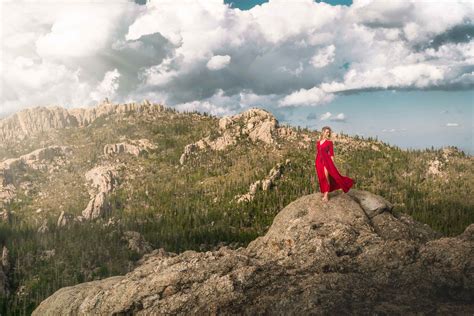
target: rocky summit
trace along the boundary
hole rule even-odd
[[[254,240],[245,248],[232,249],[226,246],[215,251],[199,252],[189,250],[179,254],[157,249],[143,256],[134,270],[124,275],[85,283],[60,289],[38,306],[32,315],[107,314],[130,314],[145,315],[168,314],[283,314],[287,315],[324,314],[346,315],[351,314],[445,314],[474,315],[474,224],[469,225],[462,234],[454,237],[443,237],[428,226],[415,221],[408,215],[395,212],[390,202],[367,191],[353,189],[346,194],[339,192],[331,193],[329,203],[322,202],[320,193],[305,195],[292,202],[278,213],[266,234]]]

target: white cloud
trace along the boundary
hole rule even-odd
[[[334,62],[335,51],[335,47],[334,45],[330,45],[320,50],[311,58],[310,63],[316,68],[320,68],[324,67],[333,62]]]
[[[320,119],[321,121],[326,120],[336,121],[343,122],[346,120],[345,114],[343,113],[339,113],[336,115],[335,115],[330,112],[326,112],[320,116]]]
[[[343,114],[345,113],[340,113],[338,114],[331,119],[331,120],[336,121],[345,121],[346,119],[345,115]]]
[[[105,75],[102,81],[97,87],[90,95],[92,99],[99,102],[107,98],[111,101],[114,99],[117,90],[119,86],[119,80],[120,74],[116,68],[112,71],[108,71]]]
[[[208,69],[213,70],[219,70],[224,68],[230,63],[231,59],[232,58],[228,55],[220,56],[222,55],[215,55],[208,61],[206,65]]]
[[[273,105],[277,104],[280,98],[279,96],[274,94],[268,95],[258,95],[252,92],[253,91],[249,91],[243,90],[239,95],[240,99],[239,101],[240,105],[242,108],[247,107],[253,107],[251,106],[260,107],[265,106],[269,107]]]
[[[446,126],[449,127],[457,127],[460,125],[457,123],[447,123]]]
[[[329,93],[328,95],[324,90],[317,87],[308,90],[304,89],[300,89],[300,90],[289,95],[283,98],[280,102],[280,106],[285,106],[306,105],[318,105],[328,103],[334,99],[334,95]]]
[[[474,87],[474,40],[461,41],[449,31],[456,27],[473,27],[468,22],[474,20],[474,8],[469,1],[392,1],[388,3],[372,0],[355,0],[352,6],[335,6],[310,0],[273,0],[246,11],[232,9],[221,0],[151,0],[145,5],[139,5],[127,0],[105,1],[79,0],[59,3],[55,1],[18,1],[3,2],[2,29],[2,45],[0,63],[0,112],[13,111],[25,106],[58,103],[73,105],[92,104],[100,95],[113,94],[117,102],[155,96],[171,105],[188,104],[193,101],[206,102],[217,107],[231,111],[244,107],[246,102],[282,107],[328,104],[337,94],[376,89],[465,89]],[[109,72],[115,69],[120,76],[113,76]],[[107,74],[113,77],[106,85]],[[203,109],[212,105],[198,105]],[[333,115],[334,120],[345,120]],[[214,71],[225,67],[227,71]]]
[[[172,68],[172,64],[173,60],[169,58],[165,58],[159,65],[152,66],[144,71],[143,76],[146,80],[145,81],[147,85],[162,86],[170,82],[180,73]]]
[[[325,113],[320,116],[320,120],[322,121],[324,120],[328,120],[331,116],[332,114],[329,112],[327,112]]]
[[[336,20],[341,17],[343,9],[339,7],[332,6],[323,2],[317,3],[311,0],[292,0],[290,6],[288,0],[273,0],[259,6],[255,6],[245,15],[252,19],[256,27],[263,35],[264,39],[273,45],[281,43],[293,37],[297,37],[303,34],[306,35],[320,31],[324,31],[325,27],[329,27]]]
[[[202,112],[206,112],[216,116],[223,116],[236,114],[232,111],[229,111],[227,108],[218,106],[208,101],[193,101],[191,102],[183,103],[175,105],[175,108],[180,111],[186,111],[190,112],[195,111]]]
[[[36,47],[38,55],[43,56],[71,57],[76,57],[88,55],[95,55],[108,44],[108,38],[117,21],[116,20],[121,14],[121,7],[107,6],[99,6],[87,4],[77,5],[74,10],[65,10],[62,14],[58,16],[51,27],[50,32],[39,36],[36,42]]]

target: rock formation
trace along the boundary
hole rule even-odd
[[[3,176],[5,180],[8,176],[8,174],[11,169],[20,167],[25,166],[37,170],[46,170],[50,162],[54,160],[65,156],[71,153],[72,149],[68,146],[48,146],[50,147],[41,148],[34,151],[25,155],[23,155],[18,158],[11,158],[4,161],[0,163],[0,169],[3,170]]]
[[[23,155],[18,158],[11,158],[0,162],[0,206],[9,203],[16,195],[17,188],[13,185],[13,181],[16,170],[20,170],[25,168],[46,171],[53,161],[57,165],[62,165],[67,156],[72,153],[72,149],[67,146],[48,146],[50,147],[41,148],[25,155]],[[25,185],[26,188],[29,185]]]
[[[223,150],[230,146],[235,145],[239,139],[247,139],[254,143],[260,142],[268,145],[281,146],[277,143],[278,138],[289,140],[296,140],[299,134],[292,128],[288,126],[280,126],[275,117],[269,112],[265,110],[256,108],[252,108],[239,114],[229,117],[224,117],[219,120],[218,125],[218,129],[219,137],[212,140],[210,136],[205,137],[194,143],[189,144],[185,146],[184,151],[180,158],[180,164],[183,165],[193,155],[204,149],[209,148],[213,150]],[[308,148],[311,138],[306,134],[301,133],[302,140],[297,144],[301,148]]]
[[[304,196],[291,203],[278,213],[267,233],[253,241],[245,248],[232,249],[223,247],[216,251],[198,252],[189,250],[177,255],[160,249],[144,256],[135,269],[127,274],[60,289],[38,306],[32,315],[75,314],[129,314],[146,315],[169,314],[287,314],[296,315],[319,314],[460,314],[474,314],[474,223],[457,237],[443,238],[426,225],[414,221],[410,216],[393,212],[392,205],[380,197],[365,191],[351,190],[347,195],[340,191],[331,193],[329,203],[322,202],[320,193]]]
[[[92,188],[89,193],[91,198],[86,208],[82,212],[82,217],[87,220],[95,219],[103,216],[108,210],[109,206],[106,200],[107,195],[112,192],[117,184],[117,166],[111,165],[102,165],[89,170],[84,177],[91,183]]]
[[[236,144],[238,140],[242,137],[248,138],[251,142],[256,142],[260,141],[266,144],[276,144],[275,138],[278,134],[278,122],[274,116],[269,112],[264,109],[253,108],[232,117],[224,117],[220,119],[218,124],[219,128],[218,132],[220,136],[213,140],[208,136],[195,143],[189,144],[185,147],[184,151],[180,158],[180,163],[184,164],[191,154],[207,147],[213,150],[223,150],[232,145]],[[282,130],[282,134],[288,135],[292,132],[286,126]]]
[[[448,164],[450,160],[450,158],[455,157],[459,155],[459,151],[454,147],[446,147],[442,149],[441,154],[436,157],[428,162],[428,168],[426,172],[425,177],[433,176],[440,177],[446,177],[446,171],[444,170]]]
[[[234,199],[236,199],[238,203],[247,202],[253,200],[256,193],[259,189],[266,191],[271,188],[274,184],[276,180],[280,178],[283,172],[285,167],[290,164],[290,160],[288,158],[285,162],[285,164],[279,163],[273,168],[270,170],[269,174],[266,178],[262,180],[258,180],[251,184],[247,193],[240,195],[235,196]]]
[[[108,144],[104,146],[104,155],[109,156],[116,154],[126,153],[131,154],[137,157],[148,152],[150,150],[156,149],[156,146],[147,139],[142,139],[138,140],[130,140],[127,142],[118,143],[114,144]]]
[[[150,243],[145,240],[141,234],[135,231],[128,231],[124,232],[124,236],[121,238],[124,240],[128,243],[128,247],[129,249],[138,253],[142,255],[149,252],[153,250],[153,249]]]
[[[29,108],[16,113],[0,121],[0,142],[16,140],[20,140],[37,133],[55,129],[86,126],[96,120],[97,118],[112,114],[121,113],[128,113],[132,112],[145,113],[161,112],[165,110],[164,106],[156,104],[152,104],[146,100],[141,103],[113,104],[106,102],[92,108],[82,108],[66,109],[58,106],[48,107],[39,107]]]

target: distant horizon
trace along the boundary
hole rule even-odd
[[[363,139],[371,138],[404,150],[440,150],[449,147],[454,147],[463,152],[470,157],[474,156],[474,149],[450,144],[439,145],[437,146],[433,145],[425,146],[420,144],[417,146],[410,146],[405,143],[392,141],[394,140],[388,138],[383,135],[375,133],[371,134],[359,133],[355,133],[334,127],[334,124],[328,123],[327,122],[321,125],[321,127],[317,128],[306,125],[301,125],[297,123],[283,119],[278,117],[272,109],[268,109],[264,107],[254,106],[244,108],[240,111],[233,114],[219,115],[200,110],[178,109],[172,106],[151,100],[145,99],[137,101],[119,102],[110,101],[110,103],[115,105],[131,103],[141,103],[147,100],[153,104],[162,105],[170,109],[174,109],[180,113],[191,112],[196,112],[202,115],[206,114],[217,118],[221,118],[225,116],[230,116],[239,114],[252,108],[262,109],[268,111],[274,115],[280,125],[287,125],[296,128],[306,128],[312,132],[320,132],[322,126],[330,126],[334,133],[338,134],[342,133],[351,137],[357,136]],[[0,113],[0,121],[5,119],[21,111],[40,107],[47,108],[60,107],[67,110],[81,108],[86,109],[90,109],[104,104],[105,100],[94,105],[90,105],[73,107],[68,107],[57,104],[54,104],[42,106],[30,106],[11,113]]]

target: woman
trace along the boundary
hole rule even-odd
[[[332,141],[329,139],[331,135],[331,128],[327,126],[324,126],[316,146],[317,148],[317,153],[315,161],[315,166],[319,181],[320,190],[323,195],[322,201],[328,202],[328,193],[341,188],[346,194],[353,185],[355,181],[348,177],[342,176],[338,171],[334,163],[334,150]]]

